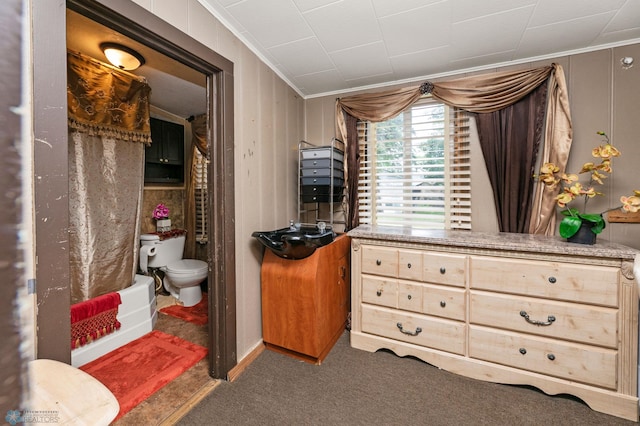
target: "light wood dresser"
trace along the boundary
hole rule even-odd
[[[636,421],[638,417],[637,363],[638,351],[638,289],[633,274],[633,264],[637,251],[621,245],[601,243],[591,246],[567,243],[557,237],[502,233],[490,234],[459,231],[431,231],[365,225],[350,231],[352,257],[352,316],[351,347],[373,352],[384,347],[401,356],[414,356],[445,370],[477,379],[500,383],[532,385],[551,395],[566,393],[580,398],[594,410]]]

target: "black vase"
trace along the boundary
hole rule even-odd
[[[596,240],[596,234],[591,231],[592,224],[586,221],[583,221],[580,227],[576,233],[572,236],[566,239],[568,242],[582,244],[591,245],[595,244]]]

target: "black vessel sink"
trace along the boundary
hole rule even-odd
[[[256,238],[261,243],[279,257],[294,260],[303,259],[311,255],[318,248],[331,243],[335,239],[335,234],[332,229],[328,227],[302,226],[291,226],[288,228],[284,228],[272,231],[267,231],[263,232],[257,231],[252,233],[252,237]]]

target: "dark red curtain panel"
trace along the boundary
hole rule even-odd
[[[346,226],[347,230],[351,230],[359,225],[359,208],[358,189],[359,167],[359,147],[357,127],[358,119],[345,112],[345,119],[347,130],[347,174],[348,196],[348,214]]]
[[[495,112],[475,114],[478,130],[479,139],[494,195],[500,232],[528,233],[533,200],[534,178],[536,159],[543,128],[547,90],[547,84],[544,83],[518,102]]]

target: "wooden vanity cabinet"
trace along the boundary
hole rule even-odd
[[[638,421],[638,292],[632,266],[636,252],[628,247],[607,244],[583,247],[550,237],[509,234],[477,234],[461,231],[427,233],[366,226],[357,228],[349,233],[352,238],[352,347],[369,351],[386,348],[401,356],[414,356],[443,369],[477,379],[501,383],[532,385],[551,395],[566,393],[579,397],[594,410]]]
[[[311,363],[320,364],[344,331],[350,306],[350,238],[345,234],[341,234],[331,243],[318,249],[309,257],[298,260],[282,259],[266,249],[261,270],[262,310],[262,319],[263,339],[267,348]]]

